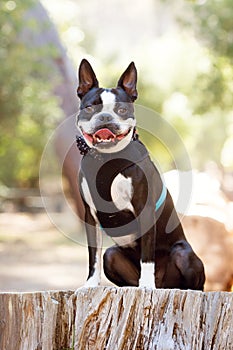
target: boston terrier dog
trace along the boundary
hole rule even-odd
[[[103,257],[104,272],[108,279],[118,286],[135,286],[153,288],[174,288],[203,290],[205,279],[204,268],[202,263],[192,249],[185,236],[171,197],[163,182],[157,169],[150,158],[147,150],[138,137],[136,130],[136,123],[133,103],[137,97],[137,72],[133,61],[121,76],[116,87],[111,89],[101,88],[94,72],[89,62],[83,58],[79,68],[79,83],[77,94],[81,101],[77,124],[81,134],[77,139],[77,144],[83,157],[81,163],[79,180],[81,194],[85,208],[85,223],[89,254],[89,274],[84,287],[94,287],[100,285],[102,260],[102,239],[103,231],[115,241],[115,245],[107,249]]]

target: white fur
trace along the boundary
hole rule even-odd
[[[94,269],[94,273],[86,282],[84,286],[85,287],[95,287],[99,286],[101,281],[102,261],[102,243],[103,237],[102,235],[103,233],[101,229],[97,223],[96,227],[97,243],[97,250],[95,260]]]
[[[102,242],[103,238],[102,234],[103,234],[101,229],[97,223],[96,227],[97,243],[97,249],[95,258],[94,271],[93,275],[86,281],[83,287],[77,289],[75,293],[77,294],[83,288],[95,287],[99,286],[101,281],[102,263]]]
[[[97,244],[97,248],[94,267],[94,273],[86,282],[84,286],[85,288],[90,287],[95,287],[99,285],[101,280],[101,271],[102,267],[101,266],[102,246],[102,231],[100,227],[99,228],[98,220],[96,214],[96,209],[89,189],[88,184],[85,178],[83,178],[81,184],[82,191],[86,202],[89,205],[91,213],[94,218],[96,222],[96,228]],[[77,291],[78,292],[79,288]]]
[[[136,242],[135,242],[137,238],[138,238],[136,233],[134,233],[127,235],[123,236],[115,237],[112,238],[115,243],[120,246],[125,246],[134,247],[136,246]]]
[[[94,274],[85,282],[84,287],[84,288],[95,287],[99,286],[100,285],[101,277],[101,261],[100,261],[98,256],[97,255],[96,260],[94,267]]]
[[[87,181],[84,176],[81,183],[82,192],[85,200],[88,205],[89,205],[91,213],[94,218],[97,223],[98,221],[96,214],[96,209],[90,192]]]
[[[115,145],[110,148],[103,149],[99,149],[97,150],[101,153],[114,153],[119,152],[125,148],[130,142],[132,138],[133,132],[133,128],[132,128],[128,135],[123,138],[122,140]],[[128,118],[125,123],[127,127],[126,130],[132,125],[132,127],[135,123],[135,120],[131,118]],[[134,121],[134,123],[131,123],[131,121]],[[129,119],[131,119],[130,122],[129,124]]]
[[[155,288],[155,279],[154,275],[155,269],[155,264],[150,262],[150,263],[145,262],[141,262],[141,273],[139,281],[139,287],[142,287]]]
[[[123,174],[118,174],[114,179],[111,186],[111,196],[114,203],[116,207],[120,210],[128,209],[132,212],[134,213],[134,209],[131,202],[133,194],[132,178],[127,178],[122,175]]]
[[[102,111],[92,116],[91,120],[79,120],[77,125],[80,131],[81,132],[82,132],[82,128],[86,133],[90,134],[92,133],[94,128],[95,128],[96,122],[96,120],[98,120],[100,114],[101,114],[105,111],[107,111],[106,109],[103,109]],[[134,128],[136,124],[136,120],[133,118],[129,118],[125,120],[121,120],[121,129],[122,133],[127,131],[130,127]],[[107,112],[111,114],[113,118],[113,122],[119,122],[119,116],[113,111],[114,110],[110,111]],[[125,139],[124,137],[123,141]],[[120,144],[122,142],[121,140]]]
[[[114,106],[116,101],[116,95],[109,91],[106,91],[106,90],[100,94],[100,97],[103,103],[103,108],[104,110],[108,110],[113,111]]]

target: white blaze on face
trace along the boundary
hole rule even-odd
[[[113,122],[117,122],[119,118],[115,112],[114,113],[114,108],[116,101],[116,97],[112,92],[105,90],[100,95],[103,105],[102,110],[98,113],[94,114],[90,120],[84,120],[86,119],[80,120],[78,121],[77,125],[81,132],[82,132],[83,129],[87,134],[92,134],[94,129],[95,129],[96,122],[98,119],[100,114],[104,112],[111,114],[113,118]],[[89,147],[93,146],[91,142],[88,141],[90,140],[85,139]]]
[[[118,152],[125,148],[131,140],[132,138],[133,133],[133,129],[136,123],[135,119],[132,118],[128,118],[128,119],[120,121],[122,133],[123,132],[127,131],[131,126],[131,130],[130,133],[115,146],[115,145],[112,147],[108,149],[98,150],[101,152],[105,153]],[[105,112],[105,111],[109,113],[113,116],[113,122],[119,122],[119,117],[115,111],[114,110],[115,105],[116,101],[116,96],[110,91],[105,90],[105,91],[100,94],[101,99],[103,103],[103,107],[101,112]]]
[[[103,111],[106,111],[114,113],[113,109],[114,109],[115,104],[116,100],[116,95],[109,91],[107,91],[106,90],[100,94],[100,97],[103,103]]]

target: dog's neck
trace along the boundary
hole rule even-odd
[[[99,152],[93,148],[90,148],[85,141],[84,137],[82,136],[76,136],[76,143],[79,150],[80,154],[84,156],[88,154],[89,153],[95,153],[97,155]],[[134,129],[131,141],[137,141],[139,138],[135,127]]]

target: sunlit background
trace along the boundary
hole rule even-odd
[[[43,177],[43,187],[49,194],[50,210],[64,230],[82,233],[83,247],[67,238],[49,221],[41,200],[39,188],[39,168],[43,151],[54,130],[78,110],[78,101],[76,97],[77,68],[82,58],[87,58],[91,62],[102,86],[114,86],[120,75],[130,62],[134,61],[138,70],[138,104],[156,111],[177,131],[184,143],[192,164],[194,181],[192,203],[183,222],[188,238],[206,265],[207,279],[206,290],[231,290],[233,282],[233,114],[232,106],[233,86],[233,5],[231,0],[200,0],[194,1],[146,0],[142,1],[104,0],[95,1],[87,0],[2,0],[0,4],[0,123],[0,260],[2,267],[0,273],[0,290],[73,289],[84,283],[87,271],[87,252],[83,230],[78,218],[74,219],[63,205],[60,188],[62,163],[68,146],[73,143],[76,133],[73,117],[57,135],[47,162],[47,176]],[[73,212],[81,212],[76,183],[79,155],[74,145],[63,167],[63,188]],[[142,141],[147,144],[153,158],[158,160],[163,171],[168,171],[167,181],[176,196],[174,184],[177,172],[172,158],[153,136],[139,129]],[[182,151],[174,143],[174,151],[177,159],[182,158]],[[158,127],[158,135],[166,135],[166,129]]]

